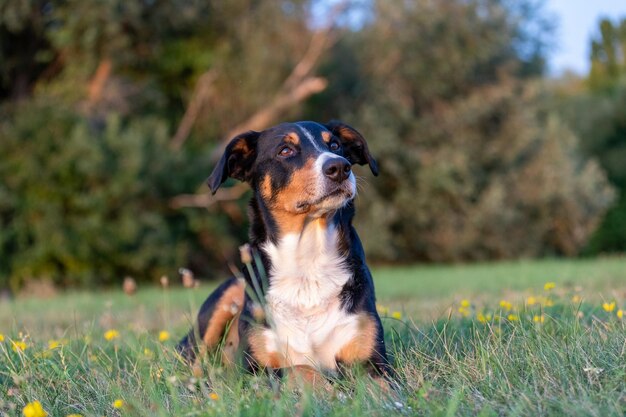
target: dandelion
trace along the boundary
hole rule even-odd
[[[120,409],[124,407],[125,403],[122,399],[116,399],[112,404],[112,406],[116,409]]]
[[[574,295],[571,300],[574,303],[580,303],[582,301],[582,297],[579,295]]]
[[[537,303],[537,301],[535,297],[531,296],[529,296],[526,301],[526,304],[529,306],[531,306]]]
[[[463,299],[460,304],[461,306],[461,307],[465,308],[469,308],[471,304],[469,300],[465,299]]]
[[[53,339],[48,341],[48,349],[51,350],[55,349],[61,346],[61,342]]]
[[[11,341],[12,345],[12,350],[16,352],[22,352],[26,350],[27,348],[28,347],[26,343],[22,341]]]
[[[534,315],[533,320],[533,322],[538,323],[544,323],[545,319],[545,317],[542,313],[542,315]]]
[[[48,415],[46,411],[44,411],[43,407],[39,401],[34,401],[27,404],[26,405],[23,409],[22,413],[23,413],[24,417],[45,417]]]
[[[144,349],[143,353],[145,357],[149,358],[153,358],[154,356],[154,352],[148,348],[144,348]]]
[[[488,321],[486,316],[482,313],[478,313],[477,315],[477,319],[479,322],[484,324],[485,323]]]
[[[113,329],[110,329],[104,333],[104,337],[107,341],[111,341],[120,337],[120,335],[118,331]]]
[[[551,307],[554,306],[554,301],[551,299],[550,298],[546,298],[544,301],[544,305],[547,307]]]
[[[512,303],[509,303],[511,302],[505,300],[501,300],[499,304],[501,308],[502,308],[507,311],[510,311],[512,308]]]
[[[387,316],[389,310],[388,309],[387,307],[380,304],[377,304],[376,307],[379,314]]]
[[[612,312],[615,308],[616,303],[614,301],[610,303],[608,303],[606,302],[602,304],[603,309],[607,312]]]
[[[508,318],[509,321],[518,321],[519,319],[519,317],[515,314],[509,314],[507,318]]]
[[[616,314],[619,319],[622,319],[623,317],[623,310],[619,309],[618,310]]]
[[[459,307],[458,312],[464,317],[468,317],[470,313],[468,309],[463,307]]]
[[[168,331],[163,330],[159,332],[158,338],[160,342],[164,342],[170,339],[170,335]]]
[[[4,342],[5,338],[3,334],[1,332],[0,335],[0,343],[3,342]]]
[[[209,395],[209,398],[214,401],[220,400],[219,399],[219,395],[217,393],[213,392],[212,391]]]
[[[402,313],[398,311],[394,311],[392,314],[392,318],[399,320],[402,319]]]
[[[545,291],[549,291],[555,288],[556,286],[555,282],[546,282],[544,285],[544,289]]]

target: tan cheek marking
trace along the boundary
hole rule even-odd
[[[259,366],[269,368],[278,369],[284,366],[287,362],[282,354],[275,351],[271,352],[267,350],[267,344],[265,335],[263,333],[264,329],[262,327],[258,327],[251,330],[248,335],[248,341],[251,353],[253,357]]]
[[[340,349],[336,356],[336,360],[348,364],[364,361],[370,358],[374,350],[376,335],[376,323],[370,315],[364,314],[359,317],[358,334]]]
[[[294,213],[296,203],[310,197],[308,190],[310,190],[315,178],[314,165],[314,160],[310,159],[302,168],[294,172],[288,185],[279,192],[276,196],[276,203],[272,212],[277,223],[281,233],[286,233],[295,232],[301,230],[303,226],[305,218],[305,213]]]
[[[272,191],[271,178],[269,174],[266,174],[261,183],[261,188],[260,186],[261,193],[264,199],[269,200],[272,196]]]

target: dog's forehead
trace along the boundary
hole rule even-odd
[[[285,123],[275,126],[262,132],[259,142],[261,145],[272,146],[280,143],[285,140],[294,142],[303,147],[307,147],[311,146],[317,149],[321,149],[320,146],[331,139],[332,133],[324,126],[316,122],[304,121],[303,122]]]

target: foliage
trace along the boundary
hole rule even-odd
[[[583,86],[576,85],[576,80],[558,88],[555,95],[555,108],[559,109],[561,116],[580,139],[582,153],[597,160],[606,172],[609,180],[619,190],[619,197],[602,222],[597,232],[590,241],[586,249],[587,253],[594,254],[604,252],[622,252],[626,250],[626,163],[626,113],[624,109],[626,105],[626,19],[614,23],[603,18],[599,23],[599,35],[592,40],[591,70]]]
[[[419,259],[440,261],[505,258],[551,254],[576,255],[585,244],[612,200],[612,191],[597,163],[578,157],[577,141],[569,129],[543,105],[544,95],[538,85],[519,81],[519,69],[528,67],[512,47],[519,39],[519,22],[511,18],[503,4],[497,2],[477,3],[432,2],[396,3],[378,2],[376,19],[353,40],[351,46],[358,71],[352,72],[358,94],[350,106],[339,87],[334,91],[342,105],[342,118],[353,121],[373,143],[371,147],[381,166],[382,178],[369,180],[367,189],[359,198],[359,224],[369,256],[380,259],[405,261]],[[334,103],[333,96],[324,98]]]
[[[0,245],[0,286],[17,290],[27,280],[45,278],[61,285],[94,285],[118,282],[126,274],[148,281],[185,264],[202,276],[216,277],[215,266],[233,258],[246,233],[245,198],[208,201],[208,210],[174,205],[173,200],[198,193],[213,164],[215,146],[226,134],[268,106],[293,84],[293,74],[305,71],[317,49],[331,45],[319,68],[308,73],[329,87],[303,106],[293,105],[265,123],[307,118],[317,120],[341,118],[364,133],[382,166],[382,177],[369,180],[359,199],[358,226],[371,257],[385,261],[489,259],[579,253],[611,200],[611,191],[594,160],[579,155],[576,136],[553,113],[533,78],[542,76],[551,34],[550,20],[538,1],[480,0],[346,2],[342,19],[312,11],[331,7],[325,2],[301,0],[270,2],[247,0],[216,2],[177,0],[167,2],[106,0],[95,3],[75,0],[5,0],[0,7]],[[187,116],[194,113],[182,148],[171,145]],[[325,39],[319,33],[339,20]]]
[[[599,23],[599,36],[595,38],[591,41],[591,69],[588,77],[588,81],[592,90],[609,90],[617,84],[626,82],[626,18],[614,23],[608,19],[601,19]]]
[[[1,120],[3,158],[0,162],[0,174],[3,180],[0,186],[0,256],[8,261],[0,266],[1,277],[11,277],[11,281],[1,283],[16,290],[26,280],[36,278],[50,279],[63,286],[108,284],[127,274],[155,279],[176,265],[185,265],[200,247],[196,232],[221,233],[223,217],[200,216],[197,212],[174,211],[168,205],[170,197],[205,173],[204,165],[189,165],[185,154],[169,152],[167,128],[162,122],[152,117],[138,117],[126,123],[113,113],[100,125],[96,125],[56,102],[27,103],[27,112],[18,105],[11,114]]]

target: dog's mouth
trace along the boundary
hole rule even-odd
[[[312,201],[301,201],[296,204],[296,210],[301,213],[307,212],[321,205],[325,205],[324,203],[334,200],[332,206],[337,206],[334,208],[339,208],[344,205],[347,201],[353,197],[352,192],[342,187],[336,189]]]

